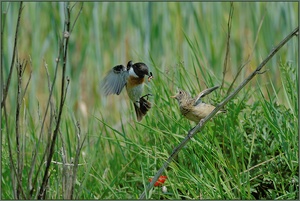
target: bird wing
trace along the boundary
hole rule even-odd
[[[220,87],[218,86],[214,86],[216,87],[209,88],[204,90],[197,96],[195,100],[194,105],[195,106],[202,102],[201,99],[203,97],[209,94],[213,91],[217,89],[218,88]]]
[[[126,67],[122,65],[118,65],[114,67],[107,73],[107,74],[103,80],[102,84],[101,84],[105,95],[115,94],[119,95],[124,87],[126,85],[129,74]]]

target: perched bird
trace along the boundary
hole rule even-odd
[[[126,67],[122,65],[118,65],[112,68],[107,74],[104,78],[102,84],[102,88],[104,92],[104,95],[116,94],[119,95],[124,87],[126,86],[127,93],[132,102],[133,102],[138,122],[141,121],[143,117],[151,107],[151,103],[143,97],[149,96],[150,94],[141,97],[143,90],[145,80],[145,76],[148,76],[148,82],[153,78],[151,71],[150,73],[147,65],[141,62],[137,63],[133,63],[132,61],[129,61]]]
[[[195,98],[191,98],[190,94],[187,92],[183,90],[179,89],[178,93],[174,96],[170,96],[173,98],[177,99],[177,100],[179,104],[181,114],[187,118],[188,119],[197,123],[202,119],[203,119],[212,112],[215,108],[215,107],[209,104],[202,102],[201,98],[210,93],[216,89],[220,87],[219,86],[215,86],[215,87],[210,88],[203,91],[196,97]],[[225,112],[225,110],[221,110],[216,113],[220,113]]]

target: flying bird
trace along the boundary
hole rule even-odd
[[[136,63],[129,61],[126,67],[122,65],[118,65],[112,68],[107,74],[104,78],[101,85],[105,96],[107,96],[111,94],[115,94],[119,95],[124,87],[126,87],[127,94],[132,102],[133,102],[138,122],[141,121],[143,117],[151,107],[151,103],[145,99],[146,96],[148,100],[149,94],[142,96],[145,80],[145,76],[148,76],[148,82],[153,78],[152,73],[153,72],[149,72],[148,66],[144,63],[140,62]]]

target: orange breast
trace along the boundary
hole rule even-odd
[[[138,85],[143,83],[144,82],[144,78],[138,78],[131,76],[129,76],[127,83],[127,87],[131,88]]]
[[[143,84],[144,78],[138,78],[131,76],[128,79],[126,86],[126,88],[129,98],[134,102],[140,101],[139,100],[142,94],[143,88]]]

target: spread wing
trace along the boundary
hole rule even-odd
[[[122,65],[117,65],[110,70],[104,78],[102,82],[101,86],[106,96],[111,94],[115,94],[119,95],[126,84],[129,74],[126,67]]]
[[[202,102],[201,99],[203,97],[209,94],[213,91],[217,89],[218,88],[220,87],[218,86],[217,86],[207,89],[204,90],[196,97],[194,105],[195,106]]]

